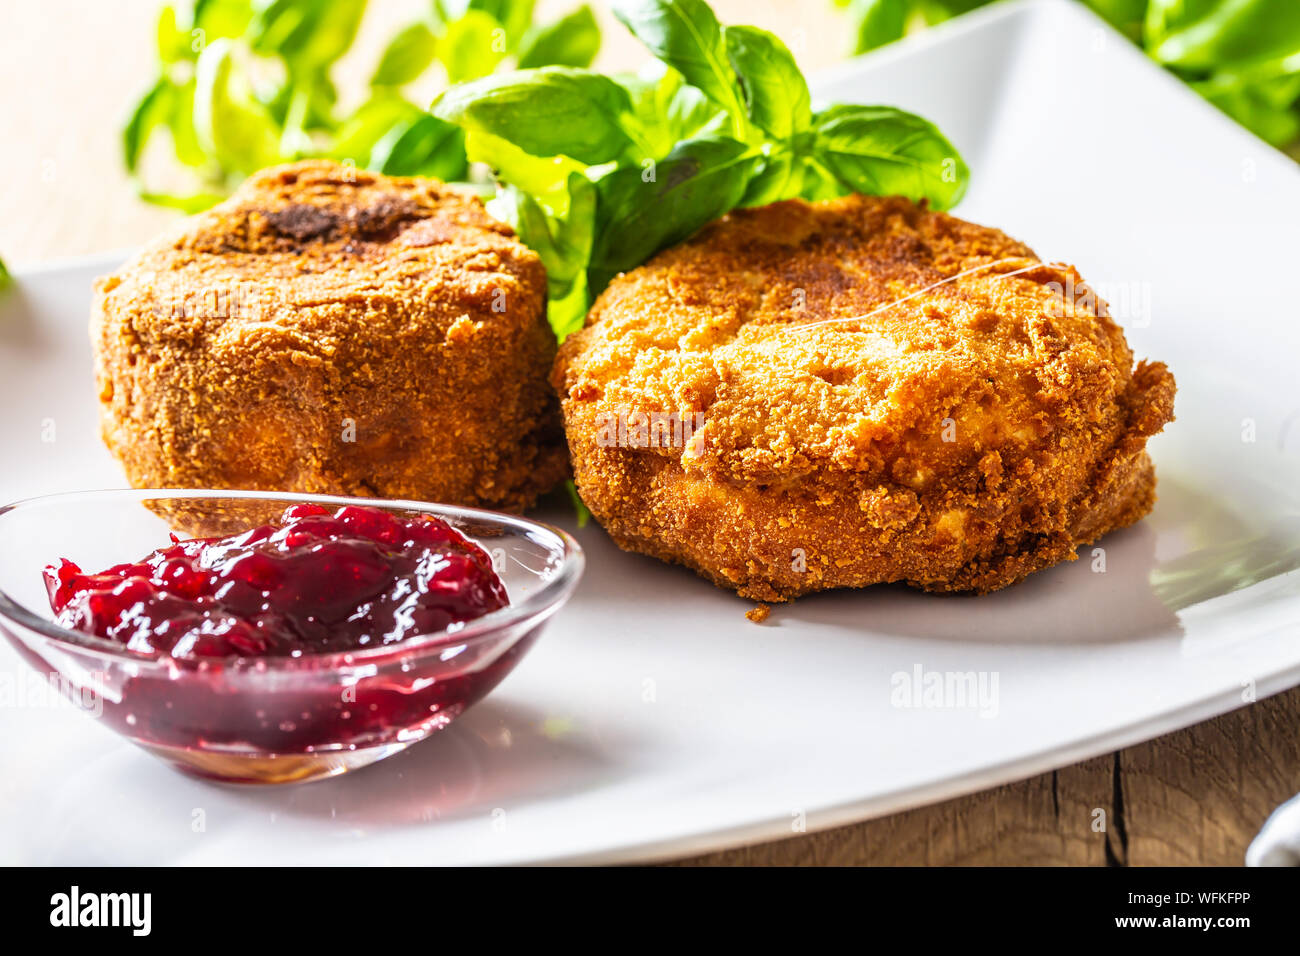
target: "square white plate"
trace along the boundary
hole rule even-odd
[[[969,197],[957,212],[1026,240],[1045,258],[1071,260],[1110,297],[1137,354],[1167,361],[1178,377],[1177,422],[1153,442],[1161,500],[1147,521],[1104,539],[1105,572],[1091,553],[989,597],[937,597],[892,587],[815,596],[775,610],[765,627],[745,620],[748,604],[684,571],[617,551],[594,525],[580,532],[590,567],[576,598],[504,686],[450,728],[409,752],[353,776],[287,789],[234,789],[188,780],[64,705],[49,703],[26,686],[22,665],[7,647],[0,651],[0,853],[6,863],[471,863],[638,860],[686,854],[844,823],[990,787],[1171,731],[1300,682],[1300,397],[1294,363],[1300,352],[1300,324],[1290,284],[1300,262],[1300,174],[1294,164],[1235,126],[1080,7],[1063,1],[993,6],[832,72],[817,87],[822,99],[896,104],[930,117],[954,138],[975,172]],[[0,305],[0,499],[123,483],[99,441],[85,330],[92,276],[117,264],[104,260],[30,272]],[[896,707],[901,680],[917,670],[980,674],[996,695],[973,707]]]

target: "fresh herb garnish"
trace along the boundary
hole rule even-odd
[[[1242,125],[1277,147],[1300,147],[1300,4],[1293,0],[1081,0],[1152,56]],[[987,4],[993,0],[834,0],[837,5],[848,8],[854,27],[854,53],[865,52],[901,38],[911,26],[935,23]]]
[[[570,479],[565,482],[566,491],[576,512],[576,521],[578,529],[585,528],[592,518],[592,514],[579,495],[574,481]]]
[[[958,202],[966,187],[968,170],[952,144],[927,120],[890,107],[838,105],[813,113],[806,80],[783,42],[754,26],[721,26],[704,0],[620,0],[614,13],[660,61],[656,69],[638,76],[608,76],[582,68],[552,67],[490,75],[445,91],[432,103],[433,115],[464,130],[468,158],[492,166],[501,188],[490,206],[541,256],[550,280],[549,322],[560,339],[580,327],[593,298],[617,273],[632,268],[731,209],[798,197],[821,199],[853,192],[905,195],[943,210]]]
[[[583,6],[552,24],[533,24],[534,0],[430,0],[428,16],[403,28],[389,41],[371,75],[368,97],[355,109],[340,116],[330,69],[351,47],[365,10],[365,0],[192,0],[164,5],[157,26],[159,76],[135,107],[123,130],[123,161],[143,199],[192,213],[218,202],[247,175],[267,165],[321,155],[393,175],[424,175],[453,180],[467,176],[463,132],[412,104],[401,90],[433,69],[440,69],[449,84],[476,78],[502,66],[589,66],[600,45],[600,32],[589,8]],[[175,171],[167,170],[168,186],[158,185],[157,169],[145,183],[145,149],[153,136],[167,131],[175,166],[184,172],[178,189]]]

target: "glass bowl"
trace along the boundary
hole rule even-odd
[[[561,530],[517,516],[417,502],[260,492],[137,489],[60,494],[26,500],[0,508],[0,630],[22,656],[76,703],[135,744],[190,773],[230,782],[280,783],[315,779],[357,769],[396,753],[445,726],[494,688],[516,665],[575,588],[585,563],[579,545]],[[446,520],[488,551],[508,591],[510,604],[485,616],[439,632],[419,635],[391,645],[293,657],[177,659],[127,650],[123,645],[59,626],[53,621],[41,574],[44,566],[66,557],[90,571],[137,559],[168,543],[169,531],[189,536],[236,533],[275,520],[289,505],[308,501],[333,508],[349,504],[378,508],[408,517],[425,513]]]

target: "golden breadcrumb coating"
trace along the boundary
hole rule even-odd
[[[1175,380],[1162,363],[1134,363],[1122,332],[1072,267],[1040,264],[1031,249],[997,231],[924,209],[904,199],[854,196],[812,204],[797,200],[734,212],[617,280],[596,301],[584,329],[562,344],[552,379],[562,399],[577,487],[587,506],[621,547],[683,564],[752,600],[779,601],[821,589],[900,581],[925,589],[993,591],[1062,560],[1106,532],[1138,521],[1153,505],[1155,480],[1145,441],[1172,419]]]
[[[249,179],[228,201],[185,222],[98,283],[91,325],[104,438],[135,486],[237,488],[406,498],[521,510],[563,477],[567,467],[557,404],[546,380],[556,345],[545,318],[545,274],[538,257],[487,215],[479,201],[433,180],[391,178],[324,161],[308,161],[266,170]]]

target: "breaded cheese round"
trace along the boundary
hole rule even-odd
[[[935,591],[992,591],[1069,557],[1080,545],[1141,518],[1153,506],[1155,479],[1145,440],[1172,419],[1174,379],[1161,363],[1135,365],[1123,333],[1073,267],[1042,263],[1030,248],[1000,233],[896,198],[850,197],[811,204],[798,200],[734,212],[610,284],[594,305],[584,329],[563,342],[552,379],[561,396],[577,487],[589,509],[621,547],[691,567],[717,584],[757,600],[778,601],[820,589],[900,582]]]
[[[547,381],[556,346],[545,316],[545,273],[537,255],[487,214],[478,200],[436,181],[382,176],[326,161],[308,161],[266,170],[252,177],[227,202],[187,220],[97,284],[91,327],[104,439],[136,487],[237,488],[404,498],[520,510],[564,477],[567,464],[556,399]]]

